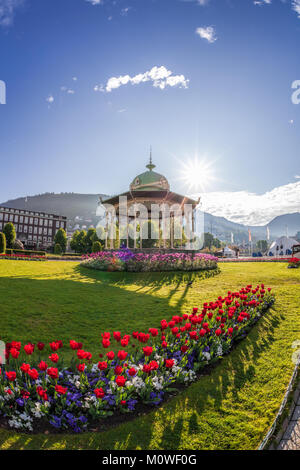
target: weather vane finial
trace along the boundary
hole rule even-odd
[[[155,167],[155,166],[152,162],[152,147],[150,144],[150,160],[148,165],[146,165],[146,169],[147,167],[151,172]]]

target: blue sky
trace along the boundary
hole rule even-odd
[[[205,191],[208,210],[221,215],[222,209],[219,197],[225,194],[229,197],[226,215],[233,220],[244,220],[250,212],[265,210],[263,219],[289,211],[299,210],[300,199],[299,162],[300,134],[300,107],[291,102],[292,82],[300,78],[299,54],[300,40],[300,1],[205,0],[0,0],[0,80],[5,81],[7,88],[6,105],[0,105],[0,149],[1,168],[0,201],[48,191],[66,191],[113,194],[126,189],[135,175],[143,171],[152,143],[154,160],[158,171],[167,176],[173,190],[183,193],[190,190],[186,181],[180,179],[183,167],[194,157],[209,164],[212,178],[199,178],[200,186],[193,188],[194,192]],[[240,195],[238,207],[234,207],[237,190]],[[261,195],[255,202],[250,196]]]

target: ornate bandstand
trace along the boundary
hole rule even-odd
[[[149,247],[146,240],[140,237],[130,235],[130,227],[137,233],[138,227],[146,227],[151,222],[156,224],[157,239],[152,247],[158,249],[170,249],[187,247],[185,229],[189,224],[191,233],[194,233],[195,225],[195,211],[201,199],[195,200],[171,191],[169,183],[166,177],[154,171],[155,167],[152,161],[152,155],[150,151],[150,161],[146,166],[147,170],[135,177],[130,185],[129,191],[104,200],[100,199],[100,203],[105,209],[104,223],[105,227],[105,248],[110,249],[122,246],[143,249]],[[124,229],[116,231],[113,227],[120,227]],[[129,238],[134,238],[131,244]]]

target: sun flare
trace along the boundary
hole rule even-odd
[[[188,186],[189,190],[200,191],[204,191],[210,182],[211,183],[215,178],[213,167],[213,162],[209,162],[204,158],[200,159],[196,157],[193,159],[191,159],[182,164],[181,177],[180,179]]]

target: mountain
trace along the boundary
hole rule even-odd
[[[99,197],[108,197],[103,194],[90,194],[68,193],[45,193],[37,195],[19,198],[13,200],[9,200],[1,204],[1,206],[34,211],[43,211],[43,212],[66,216],[68,219],[68,230],[72,230],[76,225],[76,228],[87,227],[91,225],[96,226],[97,221],[96,212],[97,205],[99,201]]]
[[[296,233],[300,231],[300,212],[295,212],[297,213],[286,214],[279,216],[275,217],[268,225],[269,225],[270,232],[275,234],[278,236],[285,234],[288,232],[288,236],[293,237]]]
[[[87,228],[91,225],[96,226],[98,219],[96,215],[96,209],[100,197],[108,197],[103,194],[56,193],[45,193],[38,195],[32,196],[25,198],[19,198],[2,203],[1,206],[36,211],[41,211],[66,216],[68,219],[68,230],[71,231],[77,228]],[[231,239],[231,233],[233,233],[235,242],[240,243],[248,241],[248,227],[244,225],[232,222],[223,217],[215,216],[206,212],[204,215],[204,231],[213,233],[214,236],[229,243]],[[271,239],[286,234],[287,227],[289,236],[295,236],[296,232],[300,231],[300,213],[293,213],[279,216],[273,219],[268,225],[269,226]],[[267,226],[249,226],[253,240],[266,239]]]

